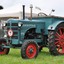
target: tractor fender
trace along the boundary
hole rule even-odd
[[[24,30],[21,30],[21,36],[23,37],[21,37],[23,40],[27,31],[33,28],[37,28],[35,27],[28,27]]]
[[[58,25],[62,23],[64,23],[64,21],[57,21],[53,23],[54,24],[49,25],[48,30],[55,30]]]

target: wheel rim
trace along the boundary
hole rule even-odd
[[[55,36],[55,44],[58,52],[62,54],[64,54],[64,28],[62,27],[60,27],[56,33]]]
[[[2,47],[2,44],[6,45],[3,43],[1,43],[0,46],[0,54],[5,54],[7,50],[7,49]]]
[[[34,58],[36,54],[36,50],[37,52],[35,44],[29,44],[26,50],[26,54],[28,58]]]

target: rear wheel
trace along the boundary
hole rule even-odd
[[[64,23],[61,23],[61,24],[57,26],[56,30],[52,31],[49,31],[48,39],[49,45],[49,50],[51,54],[56,55],[60,55],[64,54]]]
[[[38,53],[38,47],[37,43],[36,43],[33,41],[26,41],[28,42],[24,42],[22,46],[21,53],[22,58],[30,59],[35,58],[37,57]]]
[[[10,49],[8,48],[3,48],[3,46],[6,46],[6,42],[5,39],[0,39],[0,55],[4,54],[8,54]]]

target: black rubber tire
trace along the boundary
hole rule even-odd
[[[1,51],[0,52],[3,52],[3,54],[7,55],[9,53],[10,49],[11,48],[3,48],[3,50]],[[0,44],[1,46],[3,42],[4,45],[8,45],[6,43],[6,39],[2,38],[0,38]],[[2,54],[1,53],[1,55],[2,55]]]
[[[37,49],[36,54],[33,58],[35,58],[37,57],[39,51],[38,46],[38,44],[36,42],[32,41],[27,41],[23,43],[21,49],[21,57],[24,59],[32,59],[32,58],[28,58],[26,54],[26,50],[29,44],[34,44],[36,47],[36,51]]]
[[[6,55],[9,54],[10,48],[5,48],[7,49],[6,54]]]
[[[58,55],[58,53],[56,49],[56,47],[54,43],[54,31],[49,31],[48,36],[48,41],[49,47],[49,51],[51,54],[52,55]]]
[[[48,33],[48,41],[49,47],[49,51],[51,54],[56,56],[57,55],[63,55],[57,51],[57,48],[55,44],[55,34],[59,28],[64,26],[64,23],[62,23],[58,25],[55,30],[49,30]]]

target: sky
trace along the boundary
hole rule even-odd
[[[18,4],[22,4],[23,6],[23,4],[27,6],[31,6],[29,5],[31,4],[36,7],[36,6],[40,8],[41,8],[41,9],[44,13],[49,14],[53,8],[54,10],[56,11],[52,13],[53,15],[60,16],[64,16],[64,7],[63,9],[64,4],[64,0],[0,0],[0,5],[1,5],[5,8],[9,8],[10,7]]]

